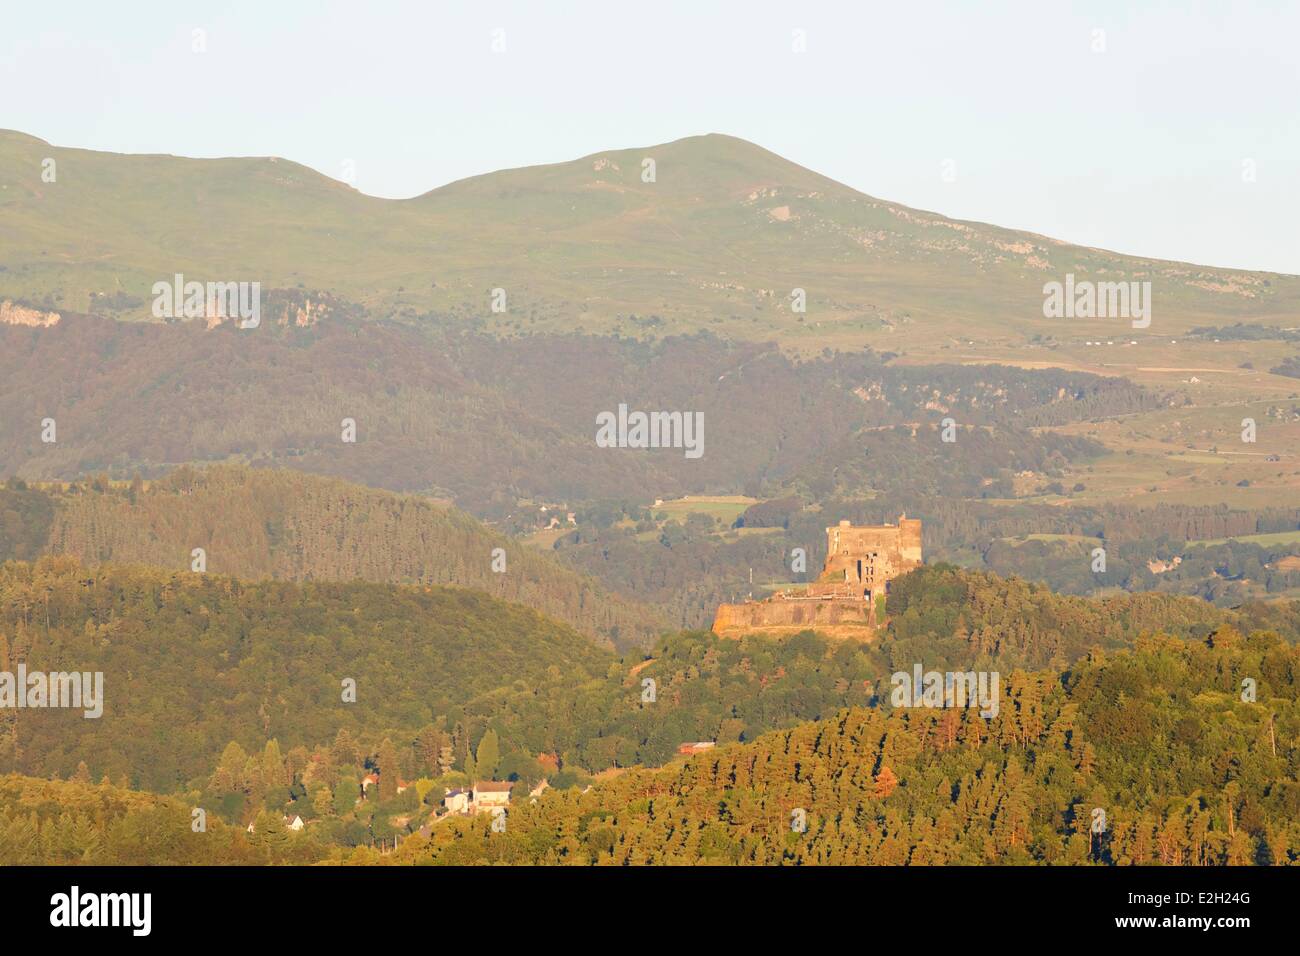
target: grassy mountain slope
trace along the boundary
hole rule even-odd
[[[734,336],[803,346],[886,341],[903,330],[911,347],[958,338],[1015,341],[1065,327],[1042,316],[1042,284],[1070,273],[1099,280],[1149,279],[1159,299],[1153,329],[1163,334],[1248,318],[1277,323],[1300,312],[1300,278],[1211,268],[1123,256],[978,223],[960,222],[866,196],[742,140],[722,135],[697,136],[651,147],[602,153],[560,164],[488,173],[401,202],[368,197],[297,164],[274,158],[204,160],[111,154],[56,147],[20,132],[0,132],[0,207],[7,226],[0,238],[0,293],[81,311],[116,301],[125,317],[146,318],[151,283],[180,271],[195,280],[259,280],[266,286],[323,288],[391,314],[433,311],[503,331],[612,330],[641,335],[709,328]],[[1072,332],[1125,333],[1126,320],[1070,322]],[[506,314],[489,312],[489,293],[498,286],[509,293]],[[795,287],[808,291],[808,314],[793,314],[788,296]],[[57,181],[41,182],[42,160],[57,162]],[[642,160],[655,160],[655,182],[642,182]]]

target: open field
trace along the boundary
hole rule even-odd
[[[1101,543],[1101,539],[1094,537],[1079,535],[1043,533],[1036,533],[1027,535],[1000,539],[1013,544],[1022,544],[1031,541],[1073,543],[1094,546]]]
[[[664,513],[670,520],[683,520],[691,514],[705,514],[713,517],[729,527],[747,508],[756,503],[758,499],[745,496],[735,495],[733,496],[691,496],[665,501],[651,509],[654,514]]]
[[[1286,545],[1300,543],[1300,531],[1283,532],[1241,536],[1230,539],[1212,539],[1193,541],[1189,541],[1188,545],[1220,545],[1232,540],[1242,543],[1264,546]]]

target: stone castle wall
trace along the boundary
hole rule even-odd
[[[768,627],[810,627],[852,624],[876,626],[876,602],[887,594],[890,580],[922,564],[921,521],[903,515],[897,525],[862,527],[844,521],[827,529],[827,556],[820,577],[800,591],[779,592],[764,600],[719,605],[713,627],[714,633]]]
[[[715,632],[736,628],[750,628],[798,626],[806,627],[869,623],[870,609],[866,602],[833,600],[793,600],[764,601],[739,604],[723,604],[718,607],[713,626]]]

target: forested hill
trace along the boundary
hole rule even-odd
[[[1236,612],[1220,609],[1197,598],[1160,593],[1119,594],[1091,599],[1057,594],[1045,586],[984,572],[965,571],[947,564],[926,566],[893,582],[888,602],[889,622],[883,647],[894,665],[909,667],[917,660],[936,666],[1052,667],[1061,670],[1093,648],[1111,649],[1129,646],[1142,635],[1163,632],[1185,637],[1202,637],[1223,626],[1242,626],[1244,618]]]
[[[766,732],[805,721],[825,719],[840,709],[887,702],[892,673],[922,664],[925,669],[989,669],[1008,674],[1017,668],[1065,670],[1095,650],[1106,652],[1132,647],[1144,636],[1161,633],[1196,642],[1220,630],[1274,630],[1293,643],[1300,634],[1294,603],[1250,606],[1239,611],[1220,609],[1194,598],[1160,594],[1121,595],[1098,599],[1062,596],[1027,582],[940,565],[921,568],[893,581],[887,626],[875,642],[837,641],[809,632],[783,638],[753,633],[739,639],[719,639],[706,631],[665,635],[625,685],[654,679],[658,697],[653,706],[636,706],[635,687],[607,686],[603,702],[573,708],[576,712],[606,714],[598,728],[574,722],[572,738],[551,735],[570,760],[594,772],[611,766],[657,765],[671,759],[681,741],[747,742]],[[516,721],[498,725],[507,738],[520,739]]]
[[[654,610],[607,591],[547,555],[494,532],[466,514],[416,496],[404,496],[298,472],[215,465],[205,470],[184,467],[156,483],[119,485],[96,479],[78,483],[65,493],[50,494],[12,482],[0,494],[0,556],[29,559],[41,553],[72,554],[89,563],[104,561],[149,564],[171,570],[190,570],[193,548],[205,549],[207,570],[250,580],[363,580],[394,583],[449,584],[475,588],[502,599],[526,604],[605,643],[623,648],[650,644],[663,627]],[[504,549],[504,570],[494,570],[493,551]]]
[[[580,634],[529,609],[465,589],[362,583],[243,582],[226,576],[107,565],[86,569],[70,557],[0,565],[0,670],[103,672],[103,715],[96,720],[70,709],[0,709],[0,771],[68,777],[83,760],[93,772],[149,790],[172,792],[212,770],[224,746],[234,739],[252,748],[275,736],[286,748],[332,740],[341,728],[370,739],[394,731],[407,739],[436,720],[454,724],[467,712],[491,714],[503,695],[546,701],[564,698],[570,688],[604,677],[615,658]],[[355,683],[355,701],[344,700],[350,681]]]
[[[1300,860],[1300,650],[1263,631],[1246,638],[1228,626],[1203,642],[1163,637],[1144,639],[1133,649],[1081,661],[1064,679],[1053,671],[1003,673],[999,713],[989,721],[970,710],[853,709],[743,744],[725,746],[659,771],[632,770],[582,793],[571,790],[513,803],[505,833],[491,833],[486,820],[454,820],[407,840],[396,857],[405,862],[635,864],[657,863],[916,864],[1279,864]],[[1241,681],[1257,680],[1257,701],[1242,701]]]
[[[0,776],[0,866],[70,864],[136,866],[306,864],[320,859],[324,854],[320,846],[308,840],[291,840],[283,825],[262,827],[250,834],[244,828],[229,825],[213,813],[204,818],[204,831],[196,832],[192,806],[178,798],[134,791],[103,782],[94,785],[89,779],[45,780],[12,774]],[[266,814],[258,822],[279,823],[279,817]]]
[[[591,790],[560,786],[532,801],[523,787],[509,808],[506,831],[491,833],[487,818],[446,820],[421,836],[402,824],[420,804],[411,786],[405,799],[358,801],[375,833],[407,835],[398,852],[384,857],[365,847],[371,831],[357,822],[338,840],[339,822],[303,793],[301,761],[289,758],[296,798],[282,809],[268,794],[226,820],[214,793],[197,785],[182,797],[156,796],[93,780],[83,765],[66,781],[0,775],[0,863],[229,864],[279,862],[594,864],[927,864],[1274,865],[1300,862],[1300,685],[1300,651],[1266,632],[1247,636],[1224,626],[1204,642],[1159,636],[1142,640],[1132,649],[1082,660],[1066,675],[1018,670],[1004,675],[998,715],[989,721],[963,710],[851,709],[651,770],[636,769],[596,781]],[[207,835],[192,832],[192,806],[208,806]],[[281,813],[311,820],[303,834],[286,833]],[[1248,677],[1259,683],[1255,701],[1243,700],[1238,687]],[[254,770],[281,751],[273,744],[246,763]]]
[[[68,777],[83,760],[92,775],[169,793],[211,774],[228,744],[254,754],[275,738],[284,749],[325,745],[346,729],[370,755],[391,735],[404,779],[439,773],[423,740],[437,739],[454,747],[453,770],[462,771],[489,729],[498,737],[501,757],[531,762],[541,753],[557,754],[563,766],[590,771],[667,762],[685,740],[749,741],[769,731],[827,718],[842,708],[887,702],[890,673],[921,663],[927,668],[1065,669],[1094,649],[1118,651],[1157,631],[1194,641],[1228,628],[1246,631],[1255,619],[1190,599],[1158,595],[1120,596],[1106,601],[1061,597],[1018,581],[942,567],[921,569],[896,581],[890,624],[876,643],[834,641],[809,632],[792,637],[721,639],[705,631],[665,635],[651,651],[617,659],[570,629],[523,608],[466,589],[362,583],[246,582],[224,576],[105,564],[90,569],[63,557],[0,566],[0,669],[103,671],[106,684],[105,716],[93,721],[65,711],[0,710],[0,770]],[[1268,621],[1294,641],[1295,616],[1277,612]],[[342,703],[342,681],[357,681],[357,703]],[[655,701],[641,699],[646,679],[654,681]]]

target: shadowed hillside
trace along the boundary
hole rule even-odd
[[[194,548],[204,548],[207,570],[248,580],[335,581],[358,580],[413,584],[458,585],[533,607],[606,643],[622,647],[649,644],[659,631],[654,611],[612,594],[548,557],[490,530],[467,515],[414,496],[401,496],[302,473],[218,466],[203,471],[185,467],[160,481],[112,487],[96,480],[49,496],[34,490],[0,490],[0,502],[46,515],[44,553],[73,555],[86,562],[143,563],[170,570],[189,571]],[[0,531],[0,557],[31,557],[32,541],[17,541],[6,549],[6,535]],[[504,571],[493,571],[493,551],[504,549]],[[44,509],[28,503],[34,497],[45,502]]]
[[[762,482],[860,494],[901,485],[952,495],[981,496],[1005,489],[1018,469],[1053,470],[1103,451],[1094,441],[1037,428],[1159,407],[1164,399],[1121,379],[995,366],[891,366],[887,356],[861,351],[798,362],[768,346],[728,342],[708,334],[644,343],[612,337],[537,336],[504,344],[480,334],[434,334],[393,323],[327,319],[307,328],[205,329],[203,323],[143,324],[77,316],[43,328],[0,324],[0,397],[8,412],[0,424],[0,462],[25,478],[72,478],[101,471],[123,479],[140,470],[147,478],[181,463],[232,459],[331,474],[364,484],[447,496],[480,516],[505,517],[527,499],[554,504],[610,497],[644,503],[685,493],[735,493]],[[641,411],[676,411],[704,416],[702,454],[689,458],[681,447],[609,448],[596,445],[597,415],[623,405]],[[938,427],[946,415],[956,415],[964,433],[958,442],[941,442]],[[57,442],[41,440],[45,419],[57,422]],[[342,440],[342,422],[356,422],[356,443]]]

